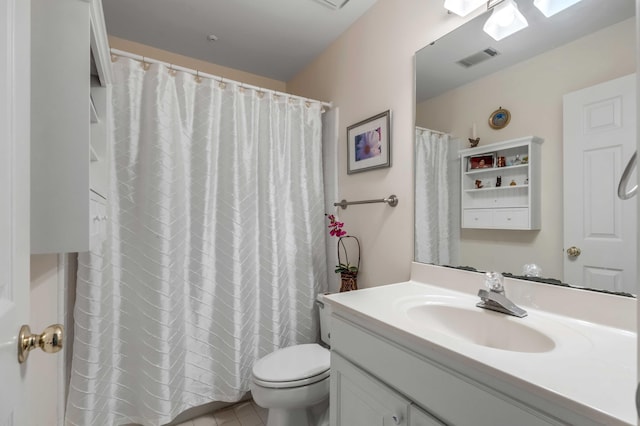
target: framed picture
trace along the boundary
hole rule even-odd
[[[391,163],[390,126],[390,110],[387,111],[352,125],[347,128],[347,150],[348,166],[347,173],[350,174],[380,168],[390,167]]]
[[[484,155],[470,156],[469,159],[468,170],[480,169],[487,168],[493,168],[494,166],[496,155],[494,154],[482,154]]]
[[[489,124],[491,128],[496,129],[501,129],[505,127],[509,124],[511,116],[509,111],[501,107],[493,112],[489,118]]]

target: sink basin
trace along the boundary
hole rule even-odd
[[[526,325],[528,318],[517,318],[472,306],[463,306],[444,303],[422,302],[420,303],[408,303],[402,308],[408,318],[434,330],[465,341],[478,345],[508,351],[534,353],[548,352],[556,348],[553,340],[543,333]]]

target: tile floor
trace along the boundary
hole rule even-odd
[[[268,409],[257,406],[252,400],[241,402],[232,406],[198,418],[181,423],[178,426],[266,426]]]

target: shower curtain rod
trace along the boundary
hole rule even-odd
[[[449,133],[435,130],[430,129],[418,126],[415,126],[416,128],[417,129],[425,131],[433,132],[434,133],[444,135],[449,135]]]
[[[332,102],[328,102],[320,101],[270,89],[263,88],[215,75],[201,72],[198,70],[188,68],[162,61],[118,49],[111,48],[110,50],[112,54],[120,57],[124,57],[146,63],[152,63],[164,65],[173,70],[185,72],[198,77],[208,78],[223,83],[229,83],[236,84],[243,88],[285,97],[296,99],[307,102],[318,103],[327,108],[332,108],[333,106]]]

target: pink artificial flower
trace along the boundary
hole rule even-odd
[[[330,230],[330,234],[331,236],[340,237],[344,236],[348,233],[341,228],[345,225],[343,224],[345,223],[337,221],[334,215],[328,215],[328,219],[330,220],[330,225],[329,223],[328,227]]]

